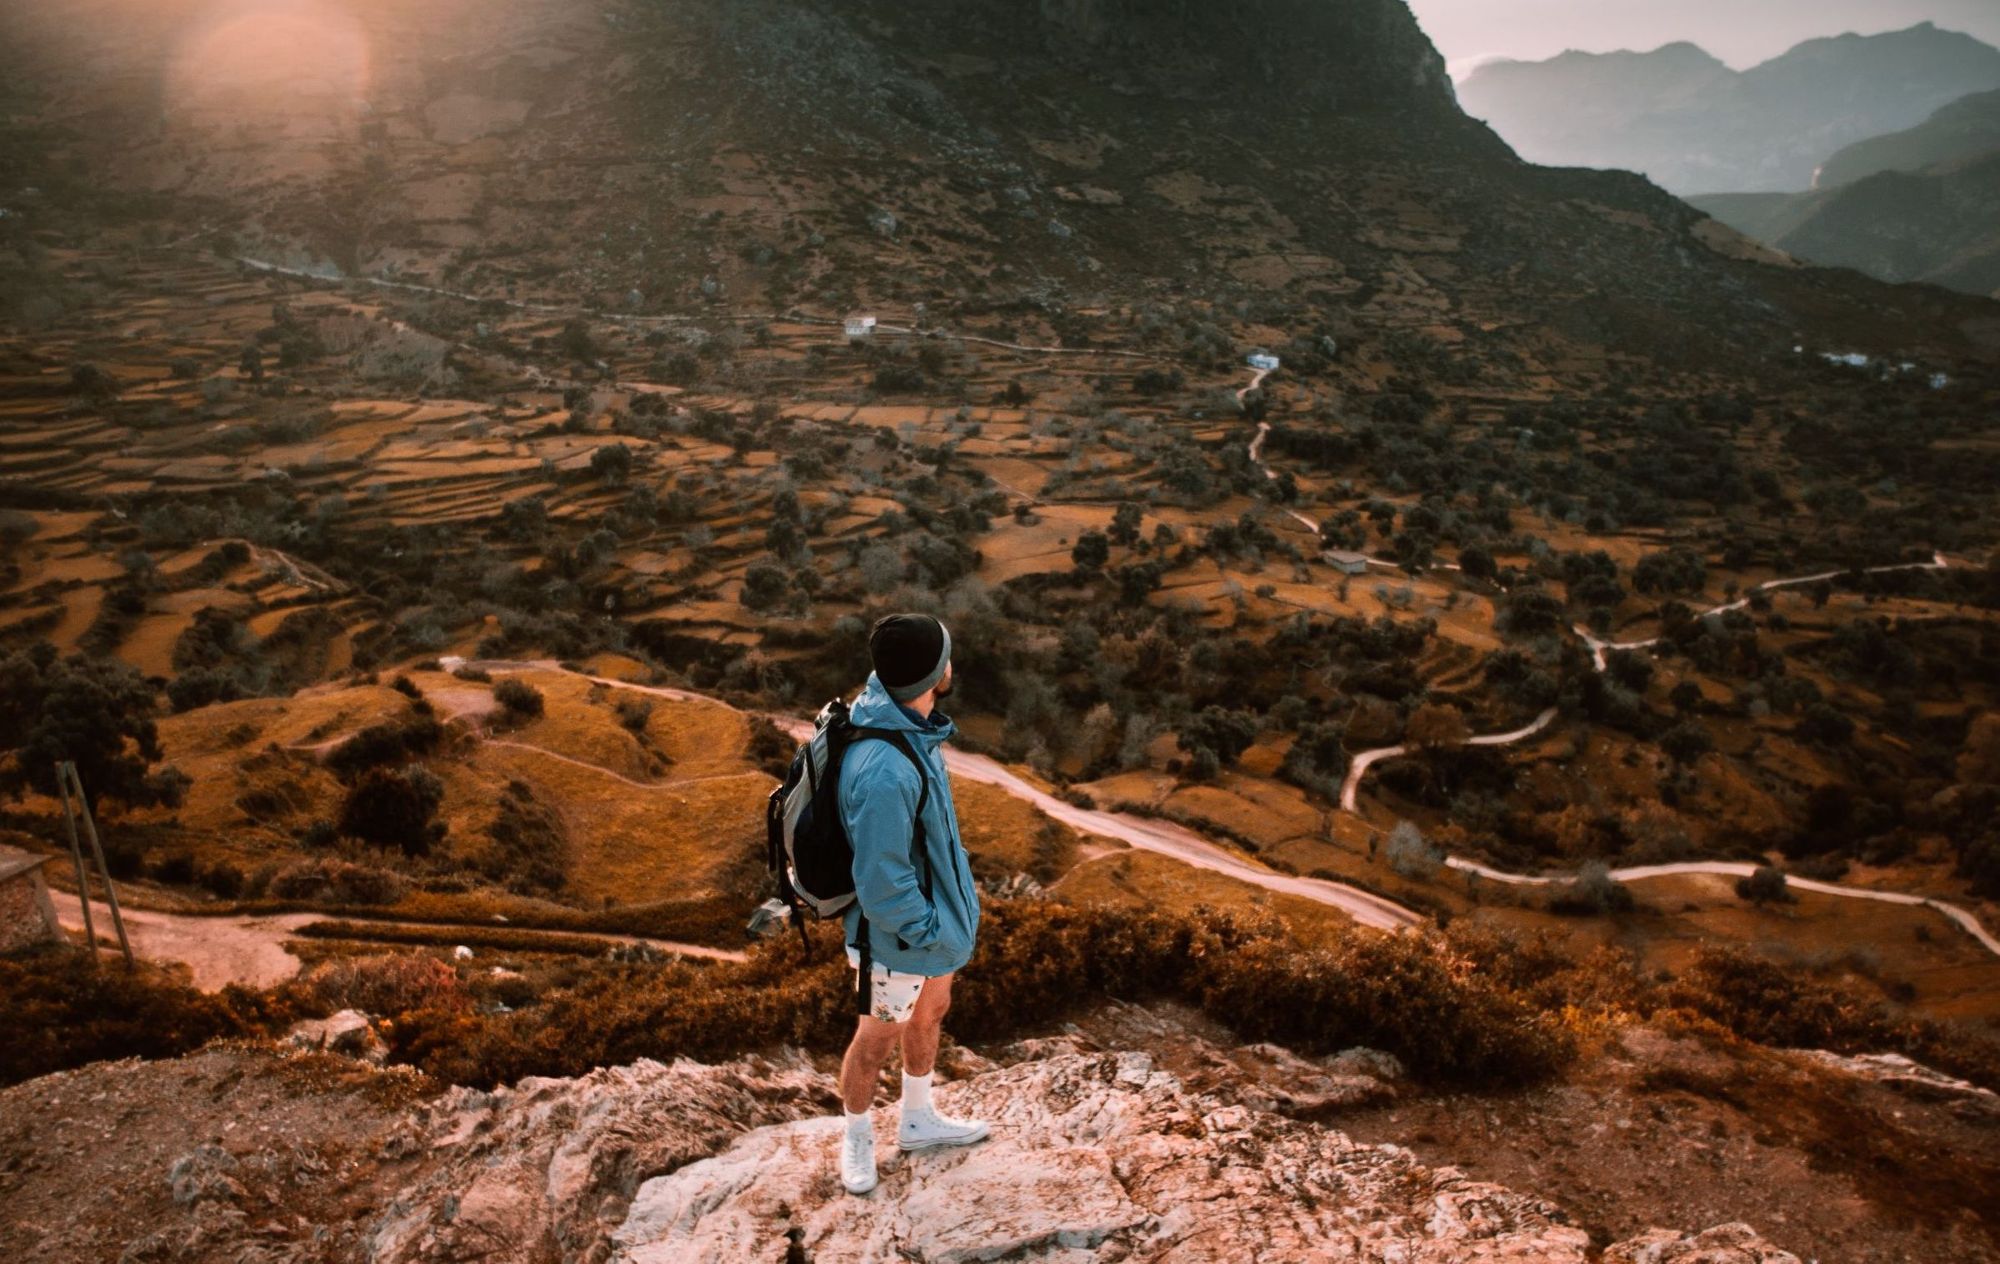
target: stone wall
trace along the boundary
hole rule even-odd
[[[61,934],[45,883],[38,868],[22,872],[0,881],[0,952],[11,952],[42,943],[60,941]]]

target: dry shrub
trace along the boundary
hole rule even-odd
[[[326,767],[342,780],[351,783],[371,769],[402,763],[432,753],[437,749],[444,734],[442,725],[432,716],[419,716],[404,722],[385,722],[366,727],[333,749],[326,757]]]
[[[1331,949],[1301,952],[1277,923],[1256,924],[1203,909],[1184,916],[1026,901],[988,908],[978,955],[955,989],[952,1033],[962,1039],[992,1041],[1048,1024],[1078,1007],[1108,998],[1172,997],[1194,1002],[1250,1039],[1273,1039],[1316,1053],[1365,1043],[1395,1053],[1420,1074],[1440,1080],[1516,1083],[1544,1076],[1564,1065],[1575,1044],[1564,1028],[1438,935],[1353,933]],[[789,939],[760,946],[743,965],[610,967],[532,1008],[506,1015],[419,1009],[395,1025],[392,1056],[448,1081],[486,1087],[532,1075],[571,1075],[640,1057],[716,1059],[782,1044],[837,1051],[853,1030],[850,976],[831,928],[818,928],[814,960],[804,963]]]
[[[787,776],[797,748],[797,741],[780,729],[765,716],[753,716],[750,722],[746,758],[754,765],[771,776],[781,781]]]
[[[0,1028],[9,1034],[0,1043],[0,1086],[101,1060],[130,1057],[160,1058],[178,1056],[220,1037],[266,1035],[285,1029],[298,1015],[282,996],[231,986],[209,995],[146,966],[133,970],[108,962],[93,970],[87,952],[58,947],[0,959]]]
[[[272,898],[338,904],[377,905],[391,904],[402,898],[406,890],[404,878],[392,871],[331,858],[323,858],[294,863],[279,870],[271,877],[265,892]]]
[[[1442,1081],[1517,1084],[1545,1078],[1575,1054],[1573,1039],[1549,1014],[1480,969],[1475,960],[1454,950],[1444,937],[1432,934],[1363,935],[1349,933],[1329,948],[1301,951],[1282,937],[1261,938],[1209,966],[1201,999],[1204,1009],[1248,1038],[1275,1040],[1314,1055],[1362,1044],[1396,1054],[1419,1076]]]
[[[832,936],[822,932],[815,962],[799,963],[796,948],[761,951],[743,965],[700,966],[678,961],[661,966],[610,965],[532,1008],[504,1014],[431,1007],[407,1014],[391,1031],[392,1060],[412,1064],[449,1082],[488,1087],[533,1075],[580,1075],[597,1066],[626,1064],[640,1057],[717,1060],[786,1043],[834,1050],[851,1034],[853,1008],[847,986],[848,970]]]
[[[1841,987],[1804,977],[1800,969],[1731,945],[1703,947],[1687,970],[1664,990],[1663,1003],[1692,1012],[1749,1041],[1772,1046],[1826,1049],[1842,1053],[1893,1051],[1990,1088],[2000,1089],[2000,1047],[1962,1027],[1897,1011]]]
[[[559,893],[567,881],[569,848],[561,816],[552,808],[537,801],[530,786],[518,780],[511,780],[498,803],[498,813],[488,832],[490,845],[473,858],[472,867],[487,879],[521,896]]]
[[[458,974],[450,965],[431,956],[412,952],[340,959],[318,966],[302,983],[308,997],[329,1012],[352,1007],[372,1015],[393,1017],[420,1008],[447,1010],[464,1007],[466,999]]]

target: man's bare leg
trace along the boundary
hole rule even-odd
[[[856,1032],[843,1058],[840,1085],[844,1106],[849,1114],[862,1114],[870,1108],[876,1086],[890,1052],[901,1044],[904,1072],[915,1075],[928,1075],[932,1071],[941,1038],[941,1024],[950,1004],[951,975],[926,980],[909,1021],[893,1023],[867,1016],[858,1016]]]
[[[953,975],[946,975],[926,980],[920,993],[911,1020],[902,1026],[901,1043],[903,1070],[908,1075],[927,1076],[932,1073],[941,1040],[941,1028],[944,1017],[950,1006]]]
[[[976,1120],[958,1119],[938,1113],[932,1101],[932,1075],[940,1042],[943,1017],[950,1007],[952,976],[948,975],[928,980],[921,991],[912,1017],[902,1035],[903,1068],[901,1114],[898,1131],[899,1144],[905,1151],[968,1144],[982,1139],[989,1133],[986,1123]]]
[[[890,1053],[897,1045],[909,1024],[897,1024],[861,1015],[857,1020],[857,1029],[843,1058],[840,1080],[841,1094],[846,1111],[851,1115],[864,1114],[870,1109],[880,1075]]]

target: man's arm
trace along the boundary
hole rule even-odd
[[[914,768],[898,767],[905,762],[897,757],[860,785],[844,776],[841,790],[849,836],[855,852],[854,872],[856,894],[864,915],[875,926],[891,932],[912,948],[928,949],[937,943],[939,931],[936,912],[921,890],[913,860],[914,828],[922,789]],[[848,753],[850,766],[860,752]]]

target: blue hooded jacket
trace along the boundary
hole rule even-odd
[[[913,826],[922,787],[917,770],[889,741],[869,740],[851,745],[844,756],[839,789],[840,812],[853,849],[857,902],[845,915],[847,942],[853,946],[861,914],[869,919],[871,960],[895,971],[937,977],[960,970],[972,956],[980,914],[978,893],[958,827],[942,746],[957,731],[950,719],[934,712],[929,722],[918,719],[891,698],[873,673],[849,710],[856,726],[901,731],[928,769],[929,795],[924,814],[931,893],[927,901],[920,887],[912,853]]]

